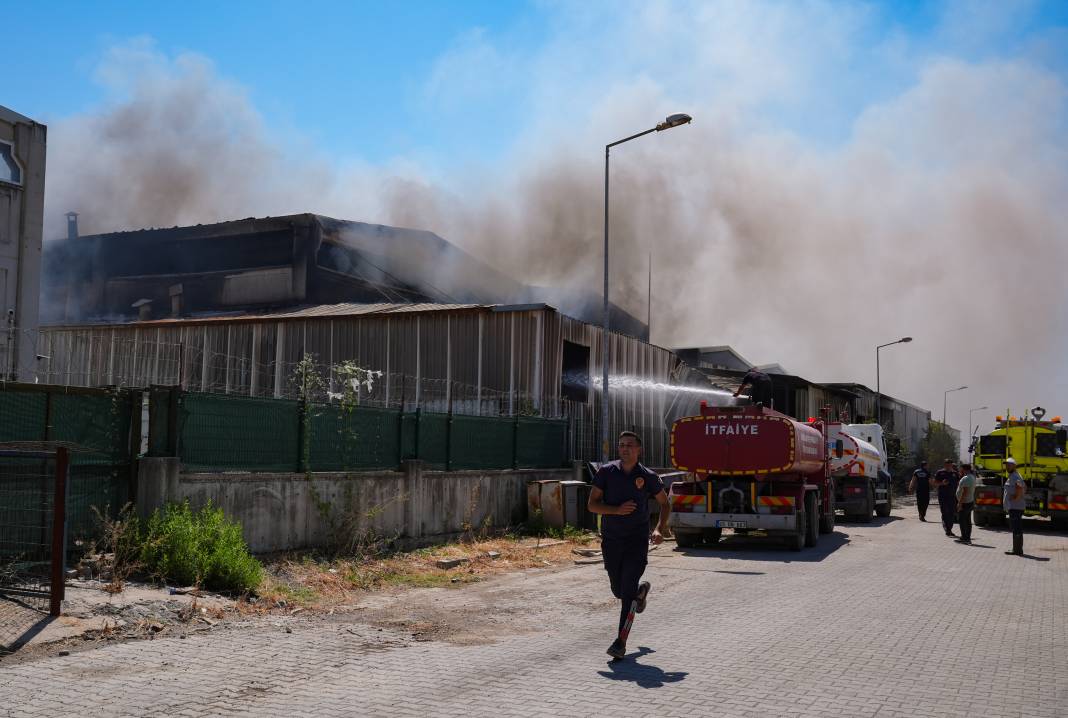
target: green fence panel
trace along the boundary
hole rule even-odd
[[[448,447],[447,438],[449,415],[419,412],[418,416],[417,439],[417,457],[425,462],[429,468],[445,469],[448,457]]]
[[[521,468],[555,468],[567,465],[567,420],[554,420],[520,417],[518,420],[516,442],[516,467]]]
[[[0,391],[0,441],[25,441],[62,443],[71,446],[67,512],[71,540],[67,548],[74,553],[81,550],[74,542],[79,539],[87,540],[99,537],[101,526],[93,506],[103,515],[113,518],[132,497],[130,493],[133,464],[130,442],[131,425],[135,410],[140,411],[140,393],[125,391],[72,391],[62,387],[48,387],[39,385],[28,389],[13,387]],[[51,501],[52,479],[46,481],[24,482],[18,486],[6,486],[12,491],[0,492],[0,513],[26,510],[20,503],[27,501],[34,505]],[[45,462],[28,465],[40,472]],[[0,544],[7,544],[9,537],[5,537]]]
[[[314,471],[337,471],[383,469],[397,469],[400,462],[400,412],[392,410],[357,407],[346,409],[336,405],[313,405],[306,415],[311,424],[310,445],[310,468]]]
[[[70,541],[100,538],[102,526],[93,506],[103,515],[113,520],[130,500],[130,481],[131,463],[109,465],[71,465],[67,502],[67,511]],[[69,546],[72,551],[76,548]]]
[[[450,468],[455,469],[507,469],[513,467],[513,436],[515,425],[514,420],[505,418],[453,415],[450,436]]]
[[[104,395],[52,394],[50,440],[73,444],[77,447],[71,453],[71,466],[86,465],[109,465],[130,459],[131,397],[124,391]]]
[[[299,470],[300,444],[299,402],[290,400],[187,393],[181,396],[179,451],[184,467],[196,471],[220,470],[293,472]]]
[[[46,409],[47,393],[40,392],[0,391],[0,441],[9,442],[27,441],[31,442],[45,440]]]

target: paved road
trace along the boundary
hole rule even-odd
[[[1068,537],[1047,531],[1027,537],[1028,559],[1005,556],[1007,534],[980,529],[971,548],[950,541],[936,523],[920,523],[904,508],[897,516],[871,525],[843,525],[814,552],[795,554],[732,538],[718,550],[679,552],[665,546],[653,554],[649,573],[656,590],[631,636],[632,658],[610,666],[604,653],[617,618],[600,565],[518,574],[458,590],[424,591],[397,599],[374,598],[363,611],[327,619],[275,619],[204,636],[136,642],[29,663],[0,666],[0,715],[121,715],[510,716],[895,716],[1068,716]],[[373,625],[386,600],[406,601],[432,619],[425,623]],[[430,623],[447,623],[450,615],[462,626],[455,630]]]

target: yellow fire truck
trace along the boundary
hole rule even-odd
[[[1016,460],[1019,473],[1027,485],[1025,515],[1049,517],[1057,529],[1068,529],[1068,425],[1062,424],[1059,415],[1046,422],[1044,409],[1037,407],[1031,410],[1031,417],[998,416],[996,428],[989,434],[974,439],[971,449],[979,479],[975,504],[975,524],[980,525],[998,525],[1004,522],[1005,514],[1002,504],[1002,486],[1005,479],[1004,460],[1010,456]]]

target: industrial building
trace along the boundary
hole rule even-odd
[[[42,230],[45,178],[47,127],[0,105],[0,379],[32,381],[36,360],[36,338],[40,290]]]
[[[402,303],[338,303],[274,311],[246,312],[221,315],[53,325],[41,329],[40,383],[86,386],[126,386],[177,385],[191,390],[273,397],[296,396],[296,366],[305,355],[312,356],[328,391],[338,390],[336,366],[347,359],[381,374],[370,391],[359,390],[362,404],[478,415],[535,415],[570,419],[573,457],[592,458],[598,456],[602,328],[565,315],[544,304],[517,305]],[[667,465],[667,413],[672,398],[670,383],[679,360],[671,351],[613,331],[609,336],[610,430],[636,429],[645,437],[647,462]]]
[[[45,243],[45,297],[43,320],[48,323],[200,316],[219,312],[268,311],[337,303],[446,303],[513,304],[547,302],[582,320],[601,323],[600,296],[525,285],[431,232],[342,220],[311,214],[237,220],[212,224],[80,236],[77,213],[68,213],[68,238]],[[610,326],[616,331],[647,340],[648,326],[613,304]]]

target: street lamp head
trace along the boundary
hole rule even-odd
[[[683,113],[677,113],[668,116],[663,123],[659,123],[656,127],[656,131],[661,131],[692,122],[692,118],[690,115]]]
[[[912,341],[912,337],[904,337],[898,341],[900,341],[900,343],[908,343]]]
[[[968,388],[965,384],[964,386],[959,387],[955,390],[963,390]]]

